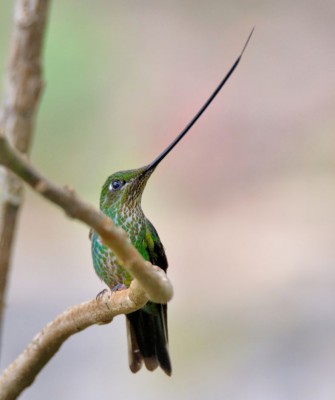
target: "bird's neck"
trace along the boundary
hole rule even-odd
[[[110,218],[111,218],[116,225],[121,227],[127,231],[129,231],[133,225],[137,225],[138,226],[143,224],[145,220],[145,217],[141,207],[141,203],[130,203],[120,202],[119,204],[114,204],[110,207],[102,211]]]

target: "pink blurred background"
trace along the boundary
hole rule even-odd
[[[74,187],[81,196],[97,205],[100,189],[107,175],[118,170],[139,167],[151,161],[189,121],[233,63],[254,24],[255,33],[240,65],[223,91],[192,131],[164,161],[149,182],[143,200],[143,209],[158,231],[165,246],[170,265],[169,274],[175,288],[175,297],[169,305],[170,345],[174,371],[170,380],[160,372],[131,374],[128,369],[124,317],[116,318],[111,325],[91,328],[70,339],[21,398],[38,400],[47,398],[109,399],[116,396],[125,399],[227,399],[231,400],[332,399],[335,395],[335,162],[335,50],[335,3],[329,0],[318,2],[234,1],[71,1],[60,0],[52,4],[45,51],[46,88],[40,110],[32,154],[33,162],[54,181]],[[66,218],[62,212],[27,189],[18,232],[8,294],[1,362],[2,369],[17,356],[44,325],[67,307],[94,297],[103,287],[93,271],[87,227]],[[12,3],[7,1],[2,7],[0,30],[0,70],[4,71],[11,25]]]

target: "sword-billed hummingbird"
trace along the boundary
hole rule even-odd
[[[146,260],[166,271],[168,266],[167,260],[163,246],[156,230],[149,220],[145,216],[141,207],[141,197],[146,184],[149,178],[158,165],[191,128],[212,101],[229,78],[237,66],[250,39],[252,30],[241,53],[225,77],[193,119],[167,148],[152,162],[148,165],[138,169],[117,172],[108,177],[102,189],[100,199],[100,208],[102,212],[112,219],[116,225],[121,227],[127,232],[132,243],[143,257]],[[141,309],[126,316],[129,356],[129,365],[132,372],[137,372],[144,363],[148,370],[155,370],[159,365],[168,376],[172,371],[168,348],[167,309],[167,304],[157,304],[150,301]],[[106,284],[113,291],[129,287],[132,277],[119,263],[113,252],[103,244],[96,232],[92,233],[92,252],[94,267],[97,274]]]

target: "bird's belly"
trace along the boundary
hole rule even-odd
[[[131,275],[118,263],[115,255],[108,247],[103,244],[98,236],[94,234],[92,242],[92,252],[94,268],[98,276],[112,289],[116,286],[121,285],[129,286],[132,279]]]

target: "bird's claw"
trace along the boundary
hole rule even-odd
[[[103,289],[103,290],[99,292],[96,296],[96,300],[99,301],[100,301],[103,296],[108,290],[109,289]]]
[[[107,289],[106,288],[99,292],[96,296],[96,300],[99,301],[101,300],[105,293],[109,291],[110,290],[112,293],[118,291],[127,289],[127,287],[123,284],[117,284],[117,285],[110,289]]]
[[[126,285],[122,284],[118,284],[112,288],[111,291],[114,292],[127,289]]]

